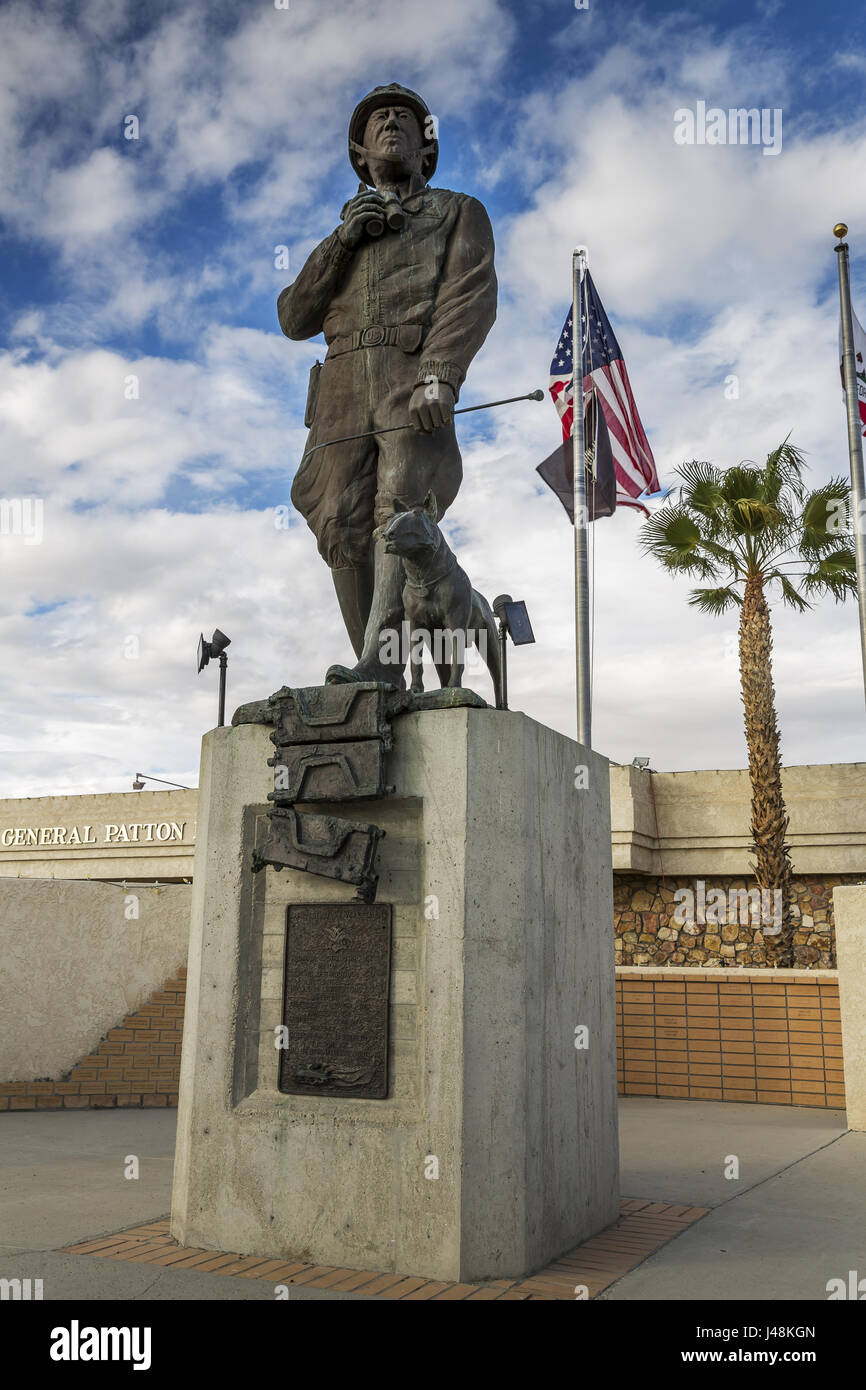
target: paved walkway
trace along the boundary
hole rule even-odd
[[[650,1193],[659,1200],[691,1202],[712,1208],[706,1217],[601,1295],[604,1300],[794,1300],[827,1300],[827,1280],[847,1276],[851,1269],[866,1277],[866,1133],[845,1132],[845,1112],[823,1109],[630,1098],[621,1102],[622,1194]],[[739,1159],[739,1178],[724,1177],[729,1155]]]
[[[622,1194],[628,1200],[710,1210],[597,1295],[600,1299],[826,1299],[826,1281],[857,1269],[866,1276],[866,1134],[846,1134],[842,1112],[802,1108],[627,1098],[621,1102]],[[42,1278],[46,1299],[274,1299],[272,1282],[65,1252],[62,1247],[161,1220],[169,1208],[175,1111],[14,1112],[0,1118],[0,1278]],[[291,1299],[358,1299],[364,1293],[300,1285],[291,1289]],[[130,1155],[139,1158],[139,1178],[129,1180],[123,1174]]]

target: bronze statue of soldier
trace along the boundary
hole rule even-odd
[[[397,83],[373,89],[356,107],[349,126],[349,159],[361,182],[358,193],[343,207],[340,226],[313,251],[296,279],[278,298],[279,323],[286,336],[301,341],[323,332],[329,349],[322,365],[313,370],[306,422],[310,429],[304,458],[292,484],[292,500],[315,534],[320,553],[331,569],[341,612],[357,661],[355,668],[331,667],[327,680],[402,682],[402,669],[381,660],[380,633],[402,628],[403,565],[399,556],[386,551],[381,534],[394,513],[394,503],[412,507],[432,491],[441,517],[456,497],[463,475],[453,419],[454,406],[469,365],[495,321],[497,290],[492,229],[484,207],[471,196],[428,186],[439,158],[435,123],[423,98]],[[330,440],[398,425],[407,428],[307,451]]]

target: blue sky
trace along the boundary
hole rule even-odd
[[[0,536],[3,736],[0,793],[10,795],[125,788],[136,769],[194,782],[201,734],[213,721],[214,683],[193,669],[197,632],[218,625],[231,635],[230,706],[288,684],[312,683],[348,653],[327,572],[302,521],[274,524],[303,449],[306,375],[323,344],[288,343],[276,327],[275,300],[357,187],[346,157],[346,125],[355,101],[373,85],[396,79],[422,92],[439,120],[441,155],[435,183],[481,197],[495,226],[500,315],[464,386],[463,404],[543,386],[569,294],[570,248],[585,241],[595,280],[619,338],[663,481],[683,458],[710,458],[722,465],[763,456],[788,433],[807,451],[815,482],[848,468],[836,353],[834,221],[850,222],[855,305],[866,319],[866,11],[852,3],[591,3],[439,0],[353,0],[184,4],[88,0],[0,5],[1,119],[5,156],[0,174],[0,440],[5,496],[43,499],[44,537]],[[620,762],[647,752],[657,767],[742,766],[745,758],[731,620],[712,621],[687,609],[687,586],[667,579],[637,548],[638,518],[622,514],[595,527],[595,746]],[[571,536],[558,502],[537,485],[534,467],[557,443],[558,421],[549,402],[469,417],[460,426],[466,481],[447,523],[476,586],[527,597],[539,642],[513,655],[513,703],[565,732],[574,731]],[[842,761],[862,756],[862,690],[854,608],[828,605],[803,618],[777,613],[776,672],[785,761]],[[767,158],[758,146],[680,147],[673,140],[675,110],[697,104],[782,109],[782,151]],[[274,267],[278,246],[289,247],[289,272]],[[123,138],[127,116],[139,118],[139,139]],[[738,376],[738,398],[724,396],[729,375]]]

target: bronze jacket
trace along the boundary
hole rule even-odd
[[[402,232],[385,231],[378,239],[365,238],[354,251],[344,249],[335,231],[312,252],[296,280],[279,294],[278,313],[281,329],[290,339],[304,340],[323,332],[327,343],[342,351],[361,330],[370,327],[410,328],[399,340],[410,351],[418,351],[417,383],[434,377],[449,384],[457,395],[472,359],[483,343],[496,316],[497,285],[494,267],[494,239],[489,219],[482,204],[469,195],[425,187],[401,202],[408,219]]]

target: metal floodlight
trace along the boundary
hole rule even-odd
[[[651,761],[650,757],[637,756],[632,759],[632,767],[633,767],[639,770],[647,770]]]
[[[500,676],[500,688],[497,694],[497,708],[507,710],[507,636],[511,636],[512,642],[516,645],[533,644],[535,640],[525,601],[514,601],[508,594],[499,596],[493,601],[492,608],[499,621]]]
[[[218,714],[218,727],[223,727],[225,723],[225,703],[227,660],[226,649],[231,640],[216,627],[210,642],[201,634],[198,645],[197,658],[197,670],[199,674],[212,659],[219,659],[220,672],[219,681]]]
[[[231,640],[217,628],[214,632],[212,638],[209,642],[202,634],[199,639],[197,655],[197,669],[199,674],[211,660],[221,656]]]
[[[524,601],[507,601],[504,606],[504,620],[509,634],[514,644],[519,645],[533,644],[535,640],[526,605]]]

